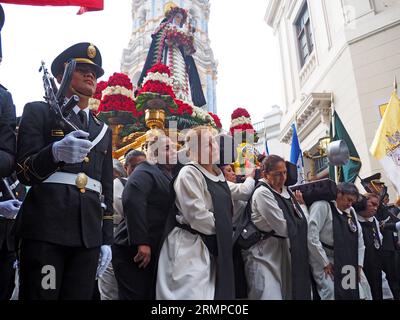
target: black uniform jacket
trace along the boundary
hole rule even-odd
[[[158,251],[161,239],[163,235],[165,225],[169,210],[170,200],[170,183],[172,178],[157,165],[153,165],[145,161],[140,164],[130,176],[125,187],[122,195],[124,214],[125,216],[117,228],[115,244],[130,246],[147,245],[151,246],[152,250]]]
[[[25,187],[18,181],[15,172],[10,177],[4,178],[0,181],[0,202],[9,200],[13,199],[12,194],[11,196],[10,191],[13,193],[15,198],[23,202],[26,192]],[[15,220],[11,219],[7,219],[3,217],[0,217],[0,250],[13,251],[16,249],[15,228],[14,229]],[[9,184],[7,189],[5,183]]]
[[[64,133],[56,123],[48,104],[41,102],[33,102],[25,106],[18,133],[17,154],[17,169],[18,179],[25,185],[32,186],[28,192],[20,212],[21,218],[18,228],[18,235],[23,238],[48,242],[67,246],[92,248],[105,244],[112,244],[113,236],[112,213],[113,208],[112,155],[112,132],[109,127],[102,140],[88,153],[89,161],[75,164],[55,163],[52,153],[52,146],[54,142],[63,139]],[[102,192],[107,209],[102,210],[100,195],[96,192],[86,189],[84,193],[74,185],[47,183],[41,183],[56,171],[75,173],[84,172],[87,176],[102,182]],[[100,132],[103,125],[92,113],[89,118],[89,140],[93,141]],[[72,110],[70,119],[77,125],[82,127],[79,117]]]
[[[14,157],[16,150],[16,139],[15,134],[16,120],[15,107],[14,107],[11,95],[4,87],[0,85],[0,176],[1,178],[10,176],[13,170],[14,164]]]

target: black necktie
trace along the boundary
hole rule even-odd
[[[87,131],[88,126],[87,121],[87,116],[85,111],[81,110],[78,113],[80,120],[82,124],[84,130]]]

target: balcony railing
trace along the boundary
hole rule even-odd
[[[264,131],[265,126],[265,122],[263,121],[259,121],[261,122],[254,123],[253,126],[256,132],[259,133],[263,131]]]

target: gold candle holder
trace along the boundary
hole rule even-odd
[[[145,112],[145,121],[148,128],[153,129],[164,129],[165,127],[165,122],[166,114],[164,110],[162,109],[146,109]]]

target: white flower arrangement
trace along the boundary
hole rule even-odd
[[[173,84],[173,80],[168,74],[164,73],[154,72],[156,73],[150,73],[144,78],[143,83],[143,84],[150,80],[154,81],[158,81],[166,84],[167,85],[172,86]]]
[[[89,102],[88,105],[90,110],[92,110],[97,111],[99,107],[100,103],[100,100],[92,98],[89,98]]]
[[[128,97],[131,98],[133,97],[133,91],[121,86],[117,86],[119,85],[115,86],[108,87],[102,91],[102,100],[105,96],[109,95],[113,95],[120,94]]]
[[[204,109],[194,106],[192,106],[193,110],[192,117],[198,118],[204,121],[210,117],[210,116],[207,111],[204,110]]]
[[[200,119],[203,121],[207,121],[211,123],[214,127],[217,127],[213,118],[207,111],[203,109],[190,104],[193,110],[192,117]]]
[[[235,127],[239,125],[247,124],[251,124],[252,122],[251,123],[251,118],[248,118],[243,116],[238,118],[237,118],[231,121],[231,123],[230,128]]]

